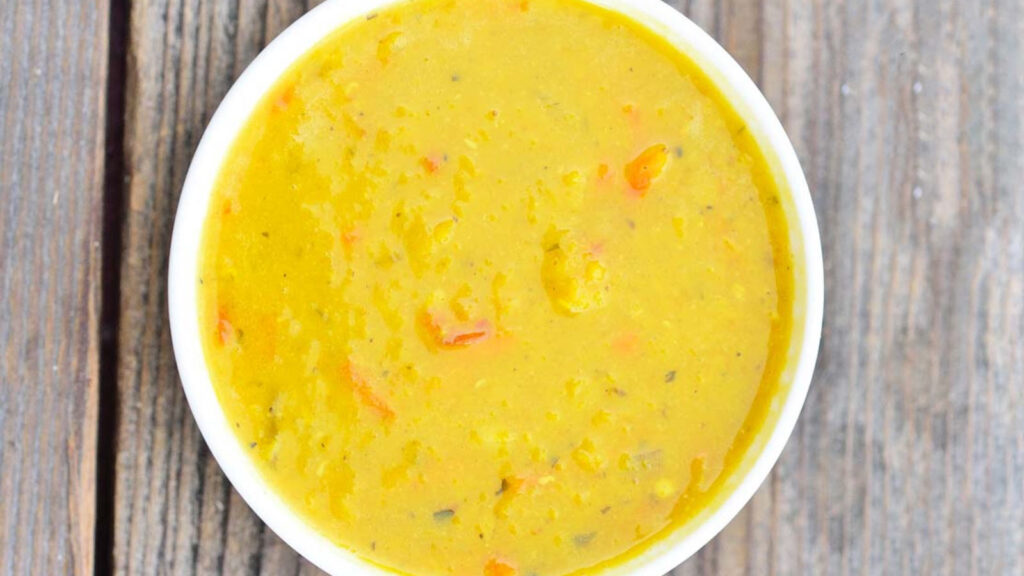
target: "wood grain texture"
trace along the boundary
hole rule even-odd
[[[820,220],[826,260],[826,321],[817,375],[799,426],[770,479],[726,531],[674,574],[685,575],[1023,574],[1024,570],[1024,116],[1024,0],[679,0],[672,2],[720,40],[760,84],[789,131],[807,172]],[[166,319],[166,262],[173,212],[191,154],[212,111],[237,75],[269,39],[309,7],[300,0],[142,0],[132,5],[126,152],[128,187],[122,279],[114,565],[117,574],[315,574],[259,522],[229,486],[201,441],[183,398],[174,368]]]
[[[45,574],[92,575],[94,555],[96,433],[98,397],[99,282],[101,255],[108,3],[29,0],[5,5],[0,10],[0,295],[0,347],[0,575]]]

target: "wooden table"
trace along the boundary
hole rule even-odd
[[[943,574],[1024,575],[1024,0],[680,0],[672,2],[720,40],[760,84],[782,119],[804,163],[821,223],[827,287],[824,334],[816,378],[798,428],[770,479],[728,529],[675,574]],[[299,0],[92,0],[1,0],[0,10],[0,323],[0,574],[316,574],[257,520],[232,489],[205,448],[182,396],[169,342],[165,287],[172,216],[190,157],[213,110],[232,82],[266,42],[311,6]]]

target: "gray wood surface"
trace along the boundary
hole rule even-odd
[[[39,1],[0,3],[0,303],[0,574],[92,574],[93,568],[98,381],[99,293],[101,254],[108,11],[106,1],[88,2]]]
[[[758,82],[782,119],[804,164],[818,211],[826,262],[826,315],[819,368],[798,428],[770,479],[726,531],[674,573],[680,575],[1024,574],[1024,120],[1024,0],[677,0],[673,3],[721,41]],[[184,400],[175,370],[167,327],[166,266],[173,212],[188,163],[208,118],[229,86],[260,48],[309,7],[301,0],[138,0],[131,3],[127,43],[128,61],[125,109],[106,99],[108,1],[98,0],[0,0],[0,284],[6,301],[0,311],[0,433],[0,574],[92,574],[94,554],[99,568],[119,574],[317,574],[258,521],[231,488],[203,444]],[[99,301],[114,294],[119,330],[109,372],[113,424],[100,446],[112,446],[113,461],[96,457],[98,399]],[[105,105],[124,117],[124,206],[102,191]],[[122,214],[119,283],[113,287],[99,282],[102,212]],[[96,522],[95,495],[112,482],[112,500]]]

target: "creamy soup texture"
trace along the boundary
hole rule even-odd
[[[792,273],[779,192],[751,134],[701,70],[658,37],[623,17],[575,0],[411,0],[366,16],[330,35],[290,69],[255,109],[224,162],[206,222],[199,277],[204,350],[219,400],[243,447],[282,499],[327,538],[380,566],[415,575],[559,576],[622,560],[705,508],[757,433],[778,387],[792,320]]]

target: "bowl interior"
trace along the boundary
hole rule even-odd
[[[750,78],[719,44],[676,10],[658,0],[586,0],[596,5],[622,13],[662,36],[700,66],[746,122],[764,152],[782,194],[794,267],[794,323],[785,370],[765,423],[738,467],[725,481],[715,501],[687,523],[631,559],[599,570],[602,575],[661,576],[693,554],[726,526],[752,496],[778,458],[794,426],[807,393],[818,351],[823,303],[823,273],[819,233],[809,191],[793,147],[773,111]],[[219,405],[204,359],[198,322],[198,266],[203,225],[219,169],[234,140],[258,102],[292,63],[339,26],[401,0],[328,0],[289,27],[262,52],[237,81],[218,108],[200,142],[184,185],[173,230],[168,287],[172,342],[183,387],[201,433],[224,472],[249,506],[289,545],[326,572],[356,576],[377,576],[390,573],[333,544],[303,521],[270,489],[235,437]]]

